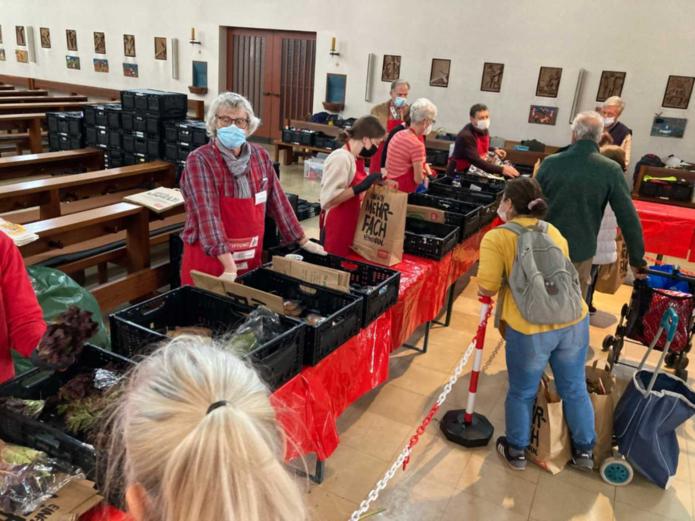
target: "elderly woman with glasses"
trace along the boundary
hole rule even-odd
[[[387,177],[397,182],[400,190],[406,192],[415,192],[419,185],[427,185],[427,177],[433,175],[426,160],[425,137],[431,132],[437,116],[437,108],[431,101],[425,98],[420,98],[413,103],[410,108],[410,118],[411,122],[409,127],[396,133],[389,143],[386,163]]]
[[[228,92],[220,95],[212,103],[207,114],[206,123],[211,142],[194,150],[189,156],[181,180],[181,189],[185,200],[186,220],[182,237],[184,244],[181,278],[183,284],[192,284],[190,270],[196,270],[233,281],[237,275],[260,266],[266,210],[274,219],[285,242],[298,242],[301,247],[313,253],[325,254],[322,247],[307,239],[273,169],[272,163],[266,149],[246,141],[261,124],[248,100],[239,94]]]

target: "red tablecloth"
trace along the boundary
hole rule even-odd
[[[659,254],[695,261],[695,209],[644,201],[635,200],[634,202],[642,225],[646,251]]]

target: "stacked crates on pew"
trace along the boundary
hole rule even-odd
[[[85,138],[83,122],[83,112],[47,112],[49,151],[57,151],[83,148],[85,144]]]
[[[207,135],[206,125],[203,121],[184,119],[185,120],[172,121],[165,123],[164,134],[165,141],[164,148],[164,159],[176,164],[177,182],[185,166],[186,159],[189,153],[195,149],[207,143],[209,139]]]
[[[110,151],[115,150],[120,154],[120,104],[110,103],[105,104],[97,104],[84,107],[84,127],[85,143],[87,146],[100,148],[104,150],[106,167],[121,166],[123,160],[117,157],[115,159],[111,157]],[[109,144],[111,140],[116,141],[114,146]]]

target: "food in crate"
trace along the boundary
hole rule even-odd
[[[283,302],[283,306],[285,314],[294,318],[298,318],[303,320],[312,326],[316,326],[325,320],[325,317],[316,312],[307,309],[302,305],[301,301],[295,300],[287,300]]]
[[[47,330],[40,342],[35,355],[36,361],[41,364],[62,368],[72,365],[82,351],[85,342],[97,332],[98,324],[92,320],[92,312],[82,310],[75,306],[70,306],[67,310],[57,317],[56,321],[48,325]]]
[[[81,469],[48,457],[45,453],[21,446],[10,444],[0,440],[0,496],[0,511],[13,516],[30,513],[42,502],[49,498],[70,481],[74,479],[84,479]]]
[[[10,397],[0,398],[0,406],[17,414],[30,418],[38,418],[41,414],[45,406],[45,400],[33,400]]]
[[[273,312],[266,307],[260,306],[250,313],[247,318],[234,332],[226,343],[226,347],[240,354],[246,354],[252,352],[258,347],[270,341],[284,332],[279,315]]]

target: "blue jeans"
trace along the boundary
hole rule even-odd
[[[594,413],[587,389],[585,378],[586,355],[589,343],[589,320],[587,316],[583,321],[573,326],[553,331],[531,335],[524,335],[507,326],[505,335],[506,339],[506,360],[509,378],[509,388],[506,399],[506,436],[510,446],[521,450],[527,448],[530,442],[532,411],[534,402],[544,369],[550,362],[558,392],[564,403],[564,415],[570,431],[574,448],[578,450],[591,450],[595,443]]]

